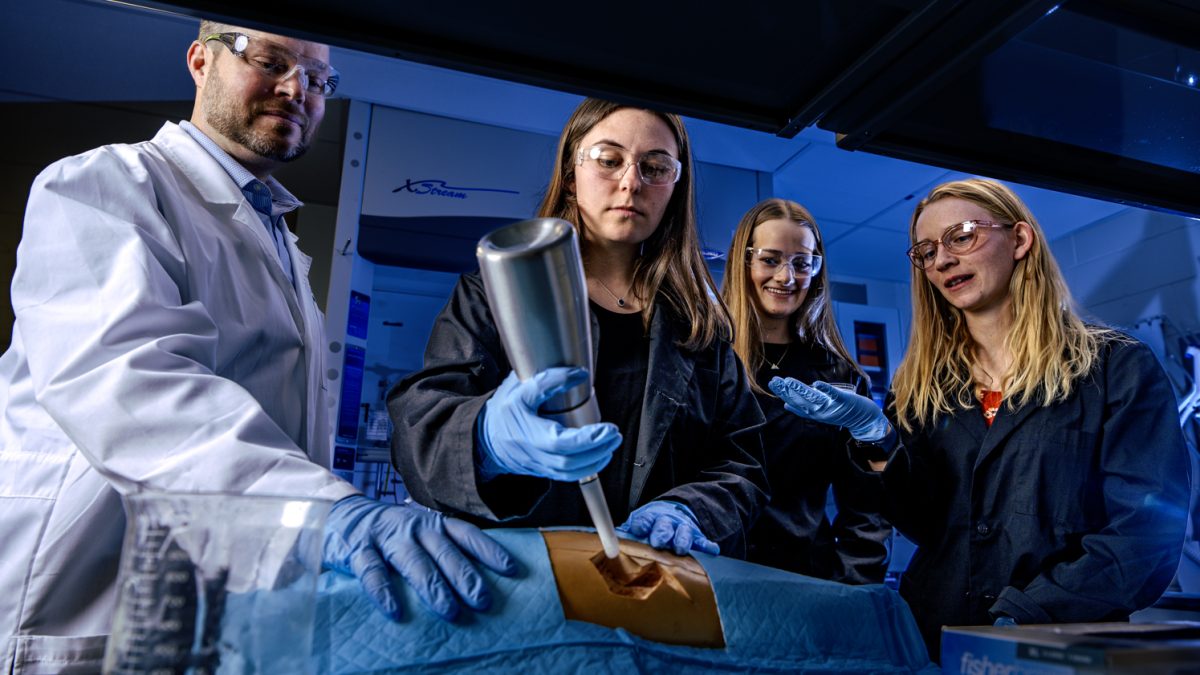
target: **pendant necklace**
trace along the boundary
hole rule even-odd
[[[764,343],[764,347],[763,358],[766,363],[770,365],[770,370],[780,370],[780,365],[786,356],[786,355],[790,349],[791,342],[789,342],[778,359],[774,362],[771,361],[766,357],[765,346],[768,343]]]
[[[615,299],[619,307],[624,308],[627,306],[627,302],[623,296],[619,296],[612,291],[604,282],[597,277],[593,277],[602,287],[607,292]]]

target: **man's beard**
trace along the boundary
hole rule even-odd
[[[249,109],[244,105],[236,105],[235,99],[227,94],[217,69],[211,71],[202,96],[202,108],[208,124],[216,131],[237,144],[264,158],[280,162],[290,162],[304,155],[308,149],[311,138],[312,126],[306,122],[300,131],[301,137],[299,142],[293,146],[280,138],[255,130],[252,125],[259,113],[268,109],[261,106],[256,110]],[[284,135],[290,130],[286,122],[281,121],[276,124]]]

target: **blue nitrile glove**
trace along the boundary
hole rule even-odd
[[[1002,615],[996,618],[993,625],[997,627],[1010,627],[1018,625],[1016,621],[1011,617],[1004,615]]]
[[[464,552],[497,573],[509,576],[517,571],[516,562],[503,547],[473,525],[418,506],[385,504],[357,494],[339,500],[332,506],[325,528],[323,560],[324,567],[357,577],[366,593],[385,615],[398,620],[402,613],[396,592],[390,585],[389,567],[406,580],[423,604],[444,620],[453,620],[459,612],[459,598],[473,610],[484,611],[490,607],[491,600],[483,578]]]
[[[661,501],[652,501],[635,510],[618,529],[639,538],[646,538],[651,546],[657,549],[672,549],[676,555],[688,555],[690,551],[695,550],[714,555],[719,555],[719,547],[702,533],[694,515],[687,506],[675,502]]]
[[[521,474],[563,481],[574,481],[596,474],[607,465],[623,438],[612,423],[596,423],[577,428],[569,428],[555,421],[538,416],[537,411],[543,403],[560,393],[587,381],[588,372],[580,368],[554,367],[542,371],[523,382],[511,371],[482,409],[482,420],[476,427],[481,462],[480,471],[486,480],[501,474]]]
[[[769,388],[784,401],[786,409],[803,418],[846,428],[855,439],[865,442],[872,442],[882,440],[892,428],[878,406],[870,399],[853,392],[843,390],[818,380],[811,387],[793,378],[774,377],[768,384]]]

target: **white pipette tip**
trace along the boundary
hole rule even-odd
[[[609,529],[607,530],[598,528],[597,532],[600,538],[605,555],[609,559],[613,559],[617,558],[620,552],[618,540],[615,529]]]
[[[600,539],[606,558],[615,559],[619,554],[620,550],[617,536],[607,504],[596,474],[580,480],[580,485],[587,507]]]

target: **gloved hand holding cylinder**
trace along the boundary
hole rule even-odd
[[[488,234],[478,243],[477,256],[491,312],[519,384],[506,381],[494,396],[496,409],[485,408],[480,440],[491,461],[484,462],[504,470],[520,472],[551,478],[562,477],[545,467],[577,451],[610,455],[619,446],[620,435],[612,425],[601,423],[590,372],[593,366],[591,332],[586,286],[577,235],[572,224],[559,219],[541,218],[517,222]],[[585,500],[607,557],[614,558],[620,553],[615,530],[598,478],[594,473],[579,480]],[[548,369],[561,367],[584,369],[588,377],[571,374],[534,378]],[[502,438],[498,426],[531,429],[523,438]],[[541,421],[562,427],[540,429]],[[511,447],[520,441],[525,447]]]

